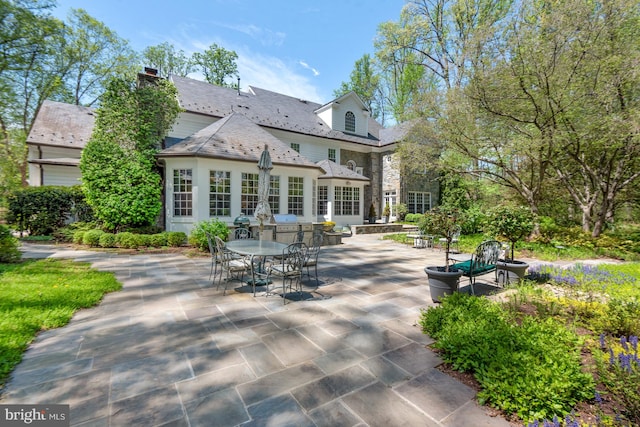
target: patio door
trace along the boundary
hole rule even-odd
[[[390,208],[390,221],[392,221],[396,219],[396,207],[397,201],[396,190],[391,190],[393,191],[386,191],[384,194],[384,203],[383,207],[384,209],[384,205],[389,204]]]

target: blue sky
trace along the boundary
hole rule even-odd
[[[81,8],[129,41],[134,49],[141,52],[146,46],[157,45],[166,41],[188,54],[204,50],[213,43],[236,52],[239,57],[237,62],[243,91],[250,85],[321,103],[329,102],[342,81],[347,81],[356,60],[366,53],[373,54],[377,27],[382,22],[398,20],[405,0],[164,0],[148,1],[126,0],[59,0],[54,14],[63,20],[71,8]]]

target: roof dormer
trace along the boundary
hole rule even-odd
[[[352,91],[324,105],[315,111],[319,118],[333,130],[357,135],[366,137],[368,134],[368,124],[370,112],[355,92]]]

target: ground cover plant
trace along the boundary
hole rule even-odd
[[[528,426],[625,426],[640,425],[640,363],[638,357],[638,336],[640,332],[640,263],[593,265],[578,264],[565,269],[549,265],[531,268],[531,278],[509,291],[510,296],[499,302],[458,293],[446,298],[440,306],[422,312],[421,321],[422,329],[436,340],[434,346],[453,369],[472,373],[481,387],[478,396],[479,402],[498,408]]]
[[[10,264],[0,264],[0,360],[0,386],[5,382],[10,372],[20,361],[24,352],[39,331],[65,326],[77,310],[93,306],[99,302],[105,293],[119,290],[121,286],[112,273],[95,271],[91,269],[89,264],[64,260],[47,259],[43,260],[31,260]]]

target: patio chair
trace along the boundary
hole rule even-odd
[[[316,289],[320,288],[319,287],[319,282],[317,268],[318,261],[318,257],[322,243],[324,238],[323,233],[314,233],[311,246],[308,248],[303,267],[306,267],[306,276],[311,277],[309,269],[310,267],[314,267],[315,271]]]
[[[289,282],[288,287],[290,292],[294,289],[302,296],[301,279],[303,266],[307,252],[307,246],[303,243],[292,243],[285,248],[282,253],[282,259],[276,260],[270,265],[267,277],[282,278],[282,287],[283,291],[282,295],[284,304],[286,304],[286,299],[287,281]],[[269,295],[269,290],[266,294]]]
[[[453,268],[463,271],[463,276],[469,277],[471,290],[473,295],[475,295],[474,286],[476,277],[496,270],[496,264],[502,252],[502,243],[491,239],[491,241],[485,241],[478,246],[472,255],[470,260],[453,264],[450,266],[450,270]]]
[[[222,274],[226,273],[224,290],[223,295],[226,295],[226,291],[230,280],[235,279],[242,282],[245,272],[250,269],[249,264],[243,259],[237,259],[233,257],[233,253],[226,249],[224,241],[220,237],[216,236],[215,237],[217,253],[219,254],[220,262],[220,276],[216,290],[219,289],[222,279]]]
[[[458,227],[453,236],[451,242],[449,249],[451,253],[459,253],[459,240],[461,232],[460,228]],[[439,239],[439,247],[441,250],[445,248],[447,239],[443,237]]]
[[[222,261],[215,243],[213,236],[209,232],[205,232],[210,253],[211,259],[211,266],[209,279],[213,285],[216,275],[217,277],[217,272],[218,266]]]
[[[250,230],[246,228],[238,228],[234,230],[234,238],[235,240],[248,239],[252,239],[253,237],[251,230]]]

